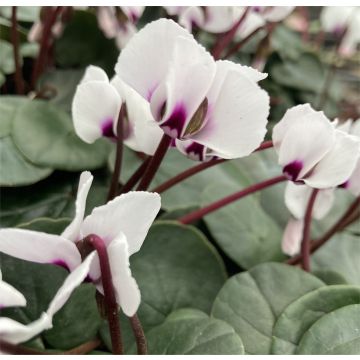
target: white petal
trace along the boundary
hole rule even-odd
[[[25,342],[29,340],[43,331],[52,328],[52,323],[50,318],[47,314],[43,313],[39,319],[29,324],[25,325],[18,322],[12,319],[4,317],[0,318],[0,339],[8,342],[13,344],[17,344]]]
[[[132,23],[128,22],[123,25],[123,26],[119,28],[117,33],[116,34],[115,39],[118,49],[122,49],[127,45],[129,41],[134,35],[137,31],[137,30],[136,26]]]
[[[206,18],[205,16],[206,21],[202,27],[203,30],[213,33],[222,33],[227,31],[231,29],[234,24],[241,16],[244,10],[234,6],[207,6],[205,12],[206,10]]]
[[[172,16],[179,15],[185,10],[186,10],[187,7],[183,6],[163,6],[168,14]]]
[[[86,69],[82,79],[80,83],[85,83],[91,81],[98,81],[109,82],[108,76],[107,75],[104,70],[97,66],[91,65],[89,65]]]
[[[135,22],[140,18],[143,13],[145,9],[145,6],[121,6],[121,9],[130,21]]]
[[[88,143],[93,143],[94,141],[102,136],[113,137],[113,124],[117,119],[121,105],[121,98],[113,86],[108,83],[101,81],[88,81],[77,86],[72,105],[72,113],[75,130],[78,136],[84,141]]]
[[[146,99],[150,99],[154,90],[163,80],[169,68],[175,42],[175,39],[179,36],[192,39],[192,35],[183,28],[171,20],[165,19],[161,19],[156,21],[149,23],[136,34],[132,38],[125,48],[121,52],[115,68],[116,73],[129,85],[133,88]]]
[[[262,15],[265,20],[271,22],[276,22],[281,21],[287,17],[294,10],[295,6],[273,6],[269,7],[265,7],[265,11],[262,12]],[[266,9],[269,8],[268,10]]]
[[[114,7],[106,6],[108,7],[101,6],[97,8],[97,18],[100,29],[102,30],[107,38],[112,38],[116,36],[119,26],[118,22],[115,16],[115,11]]]
[[[93,179],[93,177],[89,171],[85,171],[81,174],[80,178],[77,195],[75,206],[76,210],[75,216],[73,220],[66,228],[61,235],[61,236],[74,242],[79,241],[80,227],[83,220],[86,206],[86,201]]]
[[[290,219],[285,229],[282,240],[282,250],[286,255],[292,256],[300,252],[302,236],[304,224],[303,220]]]
[[[26,306],[26,300],[22,293],[21,293],[12,286],[9,284],[5,282],[0,279],[0,309],[7,307],[14,306]]]
[[[108,253],[112,276],[113,283],[118,303],[125,314],[130,317],[135,314],[140,304],[141,298],[140,291],[136,282],[131,273],[129,259],[129,253],[127,240],[124,234],[121,234],[111,242],[107,249]]]
[[[133,150],[143,152],[149,155],[153,155],[158,146],[163,134],[163,132],[155,121],[151,113],[149,103],[128,85],[122,81],[116,74],[110,83],[115,87],[126,104],[128,121],[129,121],[128,128],[130,128],[124,131],[127,132],[124,143]]]
[[[97,252],[93,251],[82,263],[69,274],[51,302],[46,313],[47,313],[51,320],[55,313],[59,311],[70,297],[72,293],[85,279],[89,273],[91,264]]]
[[[349,180],[347,181],[346,186],[347,189],[356,196],[359,196],[360,194],[360,159],[359,159],[355,168]]]
[[[346,27],[349,20],[354,10],[354,7],[339,6],[335,7],[331,6],[332,7],[324,7],[320,15],[320,21],[323,29],[328,32],[332,32]]]
[[[266,131],[267,118],[269,113],[269,97],[267,93],[259,87],[255,81],[251,80],[248,76],[243,74],[243,69],[239,68],[234,71],[232,66],[229,67],[227,62],[218,62],[217,66],[221,75],[216,77],[214,81],[216,90],[211,89],[208,98],[209,103],[208,118],[204,128],[191,137],[195,141],[212,149],[212,153],[221,157],[229,159],[248,155],[256,149],[264,138]],[[218,84],[221,84],[221,89],[218,88]]]
[[[288,182],[285,192],[285,202],[287,207],[294,217],[298,219],[303,219],[305,215],[306,209],[313,189],[306,185],[297,185],[292,182]],[[325,189],[318,192],[313,209],[312,217],[316,219],[321,219],[327,215],[331,208],[333,204],[334,200],[334,187],[329,189]]]
[[[207,155],[208,149],[204,146],[191,140],[180,140],[176,139],[175,143],[178,150],[183,154],[189,158],[195,161],[207,161],[214,157],[212,156],[214,155]]]
[[[335,142],[335,131],[333,125],[325,116],[322,112],[315,112],[308,104],[296,106],[290,109],[286,112],[283,118],[273,129],[273,137],[274,145],[279,154],[279,164],[284,167],[296,164],[298,173],[294,175],[292,180],[296,180],[301,178],[311,170],[325,155],[332,147]]]
[[[82,236],[84,237],[90,234],[95,234],[99,236],[108,244],[121,233],[124,233],[129,243],[129,253],[131,255],[139,250],[151,225],[160,209],[160,197],[157,193],[141,192],[129,192],[129,193],[121,195],[109,202],[105,205],[95,208],[90,215],[86,217],[82,225],[81,230]]]
[[[252,33],[252,32],[266,24],[266,22],[264,18],[258,14],[253,12],[249,12],[244,20],[238,29],[236,33],[236,37],[238,40],[243,39]]]
[[[151,100],[151,110],[154,117],[160,123],[163,130],[169,135],[173,137],[181,137],[185,131],[188,124],[203,101],[211,85],[215,75],[216,67],[214,60],[206,50],[193,39],[180,37],[176,39],[171,62],[171,67],[166,76],[165,80],[155,91]]]
[[[205,19],[205,15],[203,10],[198,6],[191,6],[189,7],[188,7],[180,14],[179,19],[179,24],[183,26],[190,32],[192,31],[193,24],[195,24],[199,27],[201,27],[204,23]]]
[[[72,270],[82,261],[78,250],[75,244],[68,240],[60,236],[34,231],[22,229],[0,229],[0,251],[8,255],[25,260],[40,263],[50,263],[62,266]]]
[[[348,180],[355,169],[356,164],[359,158],[359,140],[357,137],[349,135],[341,131],[335,130],[336,138],[335,146],[325,155],[312,171],[311,174],[304,179],[305,183],[312,187],[321,189],[324,188],[334,187],[343,184]]]
[[[36,21],[32,26],[27,36],[27,40],[30,42],[39,42],[41,41],[43,29],[43,25],[41,21]]]

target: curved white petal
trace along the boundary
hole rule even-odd
[[[85,279],[89,273],[91,264],[97,252],[93,251],[82,263],[69,274],[51,302],[46,313],[51,318],[63,307],[66,302],[70,297],[72,293]]]
[[[117,20],[115,16],[115,11],[114,7],[110,6],[99,6],[97,9],[97,18],[100,29],[102,30],[104,34],[107,38],[111,38],[115,37],[118,31],[119,25]]]
[[[66,228],[62,233],[61,236],[74,242],[79,240],[80,228],[81,224],[83,220],[86,206],[86,202],[87,198],[93,179],[93,177],[89,171],[83,171],[80,177],[77,195],[75,206],[76,210],[75,216],[73,220]]]
[[[82,225],[81,230],[82,236],[84,237],[90,234],[95,234],[99,236],[108,244],[114,239],[119,236],[120,233],[124,233],[129,243],[129,253],[131,255],[139,250],[144,240],[151,225],[160,209],[160,197],[157,193],[143,192],[129,192],[129,193],[121,195],[112,200],[105,205],[95,208],[90,215],[86,217]]]
[[[288,182],[285,192],[285,202],[287,207],[293,216],[298,219],[303,219],[305,215],[306,209],[313,189],[306,185],[297,185],[292,182]],[[331,208],[333,204],[334,200],[334,187],[329,189],[325,189],[318,192],[314,205],[312,214],[313,218],[317,219],[321,219],[327,215]]]
[[[310,175],[304,178],[305,183],[312,187],[321,189],[338,186],[346,182],[350,177],[354,170],[360,155],[359,150],[359,140],[357,137],[349,135],[341,131],[337,130],[335,131],[336,139],[335,145],[318,163],[310,174]]]
[[[121,52],[115,68],[116,73],[129,85],[133,88],[146,99],[150,99],[154,90],[163,80],[169,69],[176,38],[183,37],[193,39],[192,35],[183,28],[171,20],[165,19],[161,19],[148,24],[132,37],[128,44]]]
[[[8,255],[21,259],[38,263],[50,263],[62,266],[67,268],[71,271],[81,263],[81,258],[78,250],[75,244],[68,240],[60,236],[30,230],[20,229],[0,229],[0,251]]]
[[[124,82],[117,76],[115,76],[110,83],[115,87],[126,104],[127,112],[127,118],[129,122],[125,128],[125,134],[124,143],[132,149],[136,151],[140,151],[152,156],[155,152],[163,135],[163,132],[155,121],[151,113],[149,103],[134,90]]]
[[[51,319],[47,314],[43,313],[39,319],[33,322],[26,325],[20,323],[12,319],[4,317],[0,318],[0,339],[8,342],[13,344],[17,344],[25,342],[29,340],[43,331],[52,328],[52,323]]]
[[[265,9],[262,13],[263,18],[267,21],[272,22],[276,22],[281,21],[287,17],[294,10],[295,6],[273,6],[269,7],[264,7]]]
[[[258,14],[253,12],[249,12],[244,20],[238,29],[236,33],[236,37],[238,40],[246,38],[249,35],[254,31],[259,28],[265,25],[266,23],[265,19],[261,16]]]
[[[333,125],[325,116],[322,112],[315,111],[307,104],[293,107],[286,112],[282,120],[273,128],[273,139],[274,145],[279,155],[279,164],[282,165],[290,176],[292,180],[297,180],[301,178],[309,172],[325,155],[333,146],[335,142],[335,130]],[[296,163],[296,170],[293,175],[284,167],[291,166]]]
[[[121,9],[130,21],[135,23],[140,18],[144,11],[145,7],[146,6],[120,6]]]
[[[333,6],[329,7],[324,7],[320,15],[320,20],[323,30],[327,32],[332,32],[344,29],[346,27],[349,20],[355,8],[354,7],[338,6],[334,7]]]
[[[203,101],[212,83],[216,70],[216,65],[211,55],[199,44],[193,39],[178,37],[175,41],[171,63],[171,67],[168,72],[164,81],[155,91],[151,100],[151,110],[154,117],[161,125],[162,129],[169,135],[173,137],[181,137],[184,133],[188,124]]]
[[[120,234],[117,238],[112,241],[107,248],[112,276],[112,279],[116,295],[116,298],[118,303],[125,314],[130,317],[135,314],[140,304],[141,298],[140,292],[136,280],[132,277],[129,260],[129,253],[127,240],[124,234]]]
[[[29,31],[27,36],[27,40],[30,42],[39,42],[41,41],[43,29],[43,25],[41,21],[36,21],[32,26]]]
[[[234,24],[241,16],[244,10],[234,6],[208,6],[205,11],[206,11],[205,21],[201,28],[204,30],[213,33],[222,33],[230,30]]]
[[[199,27],[202,27],[205,21],[205,15],[203,10],[198,6],[188,6],[179,16],[179,24],[186,28],[190,33],[192,30],[193,25],[195,24]]]
[[[98,81],[109,82],[108,76],[107,75],[103,69],[97,66],[91,65],[89,65],[86,69],[82,79],[80,83],[85,83],[91,81]]]
[[[137,29],[135,25],[131,22],[127,22],[121,26],[116,34],[115,39],[116,44],[119,49],[123,49],[128,43],[129,41],[134,35],[137,31]]]
[[[290,219],[285,229],[282,240],[282,251],[286,254],[290,256],[295,255],[300,252],[302,236],[304,224],[303,220]]]
[[[242,69],[236,70],[228,66],[228,62],[218,62],[217,66],[221,75],[216,77],[214,83],[217,90],[211,89],[208,98],[209,103],[208,118],[204,127],[198,133],[191,137],[195,141],[210,148],[213,154],[225,158],[235,158],[248,155],[256,149],[264,138],[266,131],[267,118],[269,113],[269,95],[257,85],[257,83],[244,74]],[[222,85],[218,89],[218,84]]]
[[[1,270],[0,273],[0,309],[3,308],[13,306],[26,306],[26,300],[23,294],[21,293],[12,286],[6,282],[2,281],[1,274]]]
[[[212,151],[211,150],[204,146],[191,140],[180,140],[176,139],[175,143],[178,150],[183,154],[189,158],[195,161],[207,161],[213,158],[214,155],[207,153]]]
[[[92,143],[102,136],[113,137],[113,123],[117,120],[121,105],[121,99],[119,95],[112,85],[103,81],[88,81],[77,86],[72,105],[72,114],[75,130],[78,136],[84,141],[88,143]]]

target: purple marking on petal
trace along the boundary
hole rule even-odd
[[[252,6],[252,10],[255,12],[259,13],[261,11],[262,7],[260,6]]]
[[[283,174],[288,177],[288,179],[293,181],[297,181],[299,174],[303,167],[303,163],[300,161],[296,160],[286,165],[283,169]]]
[[[62,267],[68,271],[70,271],[69,267],[68,266],[65,261],[61,259],[58,259],[51,262],[53,263],[51,264],[56,265]]]
[[[188,146],[185,150],[189,157],[195,160],[203,161],[204,159],[204,146],[198,143],[194,142]]]
[[[339,38],[344,33],[345,29],[345,27],[341,25],[336,25],[333,30],[332,32],[335,37]]]
[[[1,304],[0,305],[0,310],[3,310],[1,309],[5,308],[5,306]]]
[[[107,118],[109,119],[105,119],[101,124],[102,135],[105,137],[111,138],[112,139],[116,138],[116,135],[114,134],[113,127],[113,119],[111,118]]]
[[[350,183],[349,179],[348,181],[346,181],[343,183],[339,185],[338,184],[338,188],[348,189],[347,188],[349,187]]]
[[[176,105],[173,111],[168,119],[163,123],[160,126],[166,134],[173,138],[178,138],[180,137],[184,127],[186,119],[186,110],[183,104],[182,105],[181,103]]]

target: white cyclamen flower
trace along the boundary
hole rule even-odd
[[[322,27],[325,32],[330,32],[338,36],[346,32],[341,42],[339,50],[340,54],[346,56],[352,56],[356,51],[357,46],[360,41],[360,9],[356,7],[336,6],[338,7],[324,7],[320,15],[320,19]]]
[[[115,293],[117,301],[126,315],[133,317],[140,303],[140,293],[136,281],[132,276],[129,266],[129,257],[140,249],[148,231],[160,208],[160,197],[157,193],[141,192],[132,192],[118,196],[105,205],[94,208],[90,215],[84,218],[86,200],[93,178],[89,172],[82,172],[80,179],[76,202],[76,213],[73,220],[60,236],[35,231],[20,229],[0,229],[0,251],[9,255],[26,260],[41,263],[50,263],[62,266],[72,271],[81,264],[81,255],[76,243],[89,235],[94,234],[102,238],[107,248]],[[99,261],[96,255],[89,271],[89,278],[97,287],[99,291],[103,293]]]
[[[274,145],[279,157],[279,163],[283,168],[283,173],[288,176],[289,180],[299,183],[306,184],[311,187],[321,189],[335,187],[342,184],[348,180],[354,170],[359,157],[358,146],[359,148],[359,139],[340,130],[336,129],[334,125],[327,119],[323,113],[313,110],[309,104],[295,106],[288,110],[280,122],[276,124],[273,130],[273,139]]]
[[[12,344],[17,344],[25,342],[44,331],[52,328],[52,321],[53,317],[64,305],[71,295],[75,288],[81,284],[87,276],[90,270],[91,263],[93,262],[95,256],[95,252],[93,252],[78,266],[69,274],[51,302],[46,312],[42,313],[39,319],[25,325],[18,322],[10,318],[4,317],[0,317],[0,340],[6,341]],[[23,295],[11,286],[0,279],[0,296],[1,306],[3,307],[26,306],[26,300]]]
[[[136,151],[144,152],[149,155],[153,155],[162,137],[162,132],[154,122],[150,109],[150,104],[136,92],[116,76],[110,82],[106,74],[101,68],[94,66],[88,66],[86,70],[83,78],[76,90],[72,106],[72,113],[75,130],[78,136],[85,142],[92,143],[102,136],[112,139],[116,139],[117,135],[117,125],[119,113],[121,106],[126,106],[126,111],[123,126],[123,139],[125,144]]]
[[[215,156],[226,158],[234,158],[248,155],[258,147],[265,136],[269,104],[269,98],[266,92],[259,87],[257,82],[268,76],[254,69],[227,61],[215,61],[212,57],[193,37],[190,33],[171,20],[161,19],[147,25],[135,35],[121,53],[115,70],[119,77],[149,102],[154,121],[166,134],[176,140],[176,145],[189,156],[198,160],[206,160]]]

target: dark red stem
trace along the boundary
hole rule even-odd
[[[188,224],[193,222],[212,212],[246,196],[254,193],[261,190],[278,183],[288,180],[286,176],[281,175],[250,186],[240,191],[214,202],[203,208],[194,211],[178,219],[179,222],[183,224]]]
[[[43,71],[47,61],[48,52],[51,45],[52,32],[52,28],[56,21],[63,8],[62,6],[58,6],[55,10],[49,12],[46,17],[42,33],[42,36],[40,46],[39,54],[35,63],[32,76],[32,87],[35,88],[36,83],[39,77]]]
[[[171,143],[172,139],[169,135],[164,134],[153,157],[152,157],[138,186],[136,191],[146,191],[151,183],[156,173],[159,168],[162,161]]]
[[[13,47],[13,54],[15,66],[15,83],[16,93],[20,95],[24,94],[24,84],[20,62],[19,47],[19,38],[17,28],[17,7],[13,5],[12,10],[12,14],[11,18],[12,22],[11,31],[11,39]]]
[[[128,180],[121,188],[119,192],[119,195],[131,191],[143,175],[151,159],[151,157],[150,156],[145,158],[145,159]]]
[[[107,198],[107,201],[109,201],[116,197],[118,188],[120,174],[121,170],[123,154],[123,128],[124,118],[126,115],[126,109],[125,105],[122,105],[118,115],[117,130],[117,134],[116,153],[114,170],[112,176],[111,182]]]
[[[123,349],[119,319],[118,304],[117,304],[113,285],[111,272],[109,260],[106,246],[103,240],[98,236],[94,234],[90,234],[83,240],[88,244],[92,246],[97,252],[99,258],[101,273],[101,278],[104,291],[104,297],[110,333],[113,354],[123,354]]]
[[[234,37],[237,31],[246,18],[249,11],[250,11],[250,7],[247,7],[242,15],[239,20],[235,23],[231,29],[220,37],[219,38],[211,52],[211,53],[215,60],[221,59],[221,55],[225,48],[230,44]]]
[[[192,176],[204,170],[214,166],[222,163],[228,161],[227,159],[217,159],[210,161],[201,163],[190,168],[177,175],[158,186],[153,189],[152,192],[162,193],[175,185]],[[273,146],[272,141],[264,141],[261,145],[256,151],[264,150]]]
[[[253,31],[247,36],[228,50],[224,57],[226,59],[240,50],[251,38],[261,30],[264,29],[265,26],[261,26]]]
[[[306,271],[310,272],[310,255],[311,239],[310,235],[311,229],[312,214],[317,195],[319,191],[318,189],[314,189],[311,194],[309,201],[308,200],[307,208],[305,213],[304,222],[303,234],[301,246],[302,262],[302,268]]]
[[[134,316],[129,318],[137,345],[137,351],[138,355],[147,355],[147,343],[145,335],[140,321],[136,313]]]
[[[357,211],[360,205],[360,197],[357,197],[355,200],[338,220],[322,237],[317,240],[312,241],[310,247],[310,252],[313,253],[317,250],[336,234],[338,232],[345,228],[350,222],[348,221],[355,220],[351,217],[358,215]],[[290,265],[295,265],[299,263],[302,259],[302,254],[299,254],[287,260],[286,263]]]

